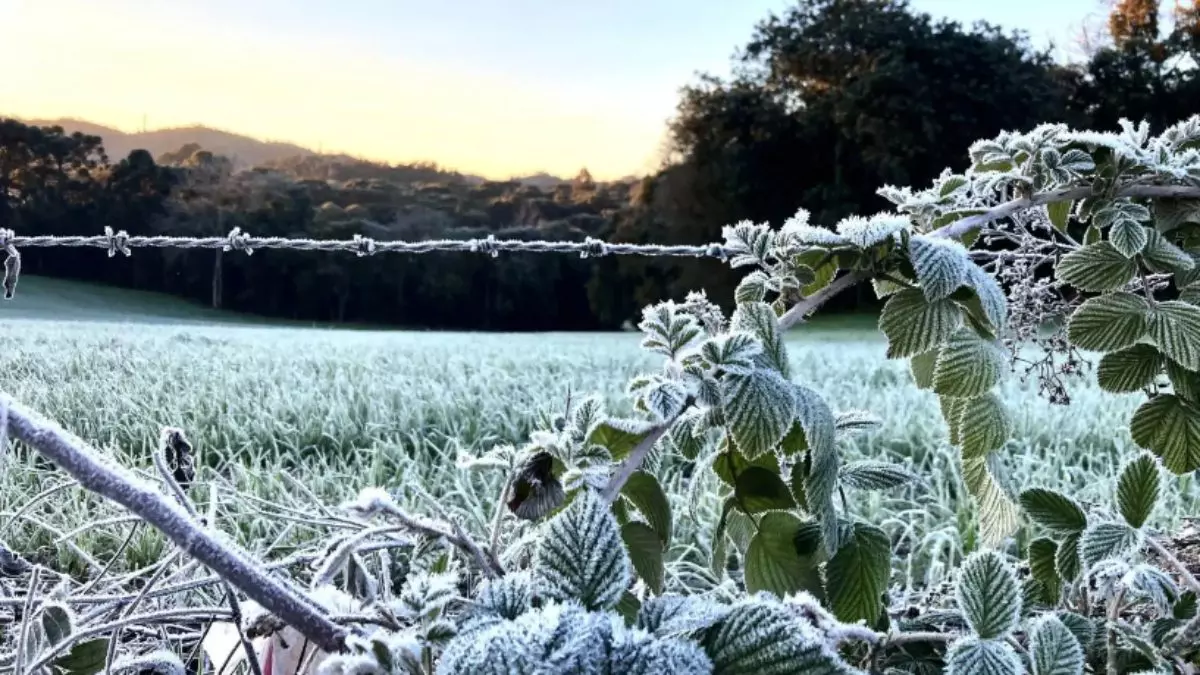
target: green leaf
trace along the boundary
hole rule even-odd
[[[1200,306],[1200,283],[1193,282],[1181,288],[1178,300],[1192,305],[1196,305]]]
[[[619,461],[625,458],[637,445],[651,434],[655,428],[653,424],[645,421],[611,418],[596,425],[589,434],[586,443],[590,445],[597,445],[608,449],[614,461]]]
[[[43,634],[47,641],[49,646],[54,646],[71,636],[73,632],[73,623],[70,611],[63,605],[56,603],[48,603],[40,610],[40,622]]]
[[[754,514],[772,510],[795,508],[796,504],[788,488],[778,473],[761,467],[751,467],[737,476],[735,492],[739,504],[746,513]]]
[[[766,453],[752,460],[748,459],[735,449],[730,448],[724,452],[718,453],[713,461],[712,467],[717,476],[727,485],[731,487],[735,486],[735,476],[739,475],[752,467],[761,467],[775,473],[780,473],[780,468],[778,459],[774,453]]]
[[[641,522],[631,521],[621,527],[621,538],[628,552],[629,558],[637,574],[654,594],[662,594],[665,577],[663,554],[663,545],[659,535],[653,528]]]
[[[965,459],[984,457],[989,453],[1002,447],[1012,433],[1012,423],[1007,411],[995,393],[988,393],[978,397],[966,400],[962,408],[959,418],[962,455]]]
[[[840,482],[855,489],[874,490],[883,490],[901,486],[919,480],[918,476],[905,468],[896,464],[871,460],[862,460],[843,465],[839,473]]]
[[[1083,243],[1086,246],[1102,242],[1103,234],[1102,230],[1094,225],[1087,227],[1087,229],[1084,236]]]
[[[1160,495],[1160,478],[1158,464],[1154,457],[1148,453],[1143,453],[1124,466],[1118,480],[1117,501],[1121,515],[1132,528],[1141,528],[1152,514]]]
[[[926,352],[944,342],[962,325],[962,313],[952,301],[944,299],[929,303],[920,290],[907,289],[890,297],[882,311],[878,325],[888,340],[887,358],[903,358]]]
[[[1142,256],[1145,263],[1153,272],[1171,273],[1179,275],[1184,274],[1194,269],[1195,261],[1191,255],[1171,242],[1168,238],[1156,231],[1148,230],[1148,242]]]
[[[543,597],[561,600],[576,600],[586,608],[592,610],[612,609],[628,587],[631,575],[630,562],[614,517],[607,503],[591,490],[582,488],[570,504],[548,522],[536,552],[535,568],[540,593]]]
[[[1053,226],[1060,231],[1065,232],[1068,224],[1073,202],[1069,201],[1058,201],[1046,205],[1047,214]]]
[[[1135,411],[1130,422],[1130,433],[1135,443],[1160,457],[1167,469],[1177,476],[1200,469],[1200,409],[1175,395],[1159,395],[1150,399]]]
[[[1150,306],[1145,298],[1127,292],[1118,292],[1091,298],[1083,303],[1070,318],[1068,328],[1068,337],[1071,343],[1082,349],[1104,352],[1116,351],[1131,346],[1148,334]]]
[[[1189,371],[1168,359],[1166,363],[1166,372],[1175,395],[1194,404],[1200,402],[1200,374]]]
[[[735,290],[735,301],[737,305],[762,302],[765,297],[769,277],[763,272],[759,270],[755,270],[742,278]]]
[[[1105,559],[1120,557],[1132,551],[1140,542],[1138,530],[1134,529],[1123,523],[1105,522],[1100,522],[1086,528],[1081,536],[1079,547],[1080,560],[1089,567]]]
[[[796,608],[767,598],[757,597],[743,600],[733,606],[723,622],[706,632],[703,641],[704,652],[712,659],[712,675],[808,675],[850,675],[855,672],[826,642],[825,635],[808,622],[797,615]]]
[[[1002,351],[995,345],[982,339],[969,329],[959,329],[939,351],[932,380],[933,391],[939,395],[964,398],[972,398],[984,394],[999,382],[1002,369],[1005,365]]]
[[[1020,623],[1022,603],[1020,587],[1015,571],[997,551],[983,550],[969,555],[963,562],[955,588],[957,604],[967,623],[975,634],[984,639],[1002,638],[1012,633]]]
[[[939,397],[939,408],[947,425],[949,438],[949,443],[954,446],[959,446],[961,443],[961,413],[967,402],[967,399],[961,399],[945,397]]]
[[[632,625],[636,618],[641,607],[641,604],[637,597],[627,590],[618,602],[614,610],[624,621],[627,626]]]
[[[804,487],[808,508],[822,522],[826,551],[832,555],[839,545],[839,534],[833,502],[833,495],[836,487],[840,464],[840,458],[835,444],[836,430],[834,414],[825,401],[816,391],[801,385],[794,385],[797,404],[797,419],[804,428],[806,437],[810,446],[808,471]]]
[[[648,524],[658,535],[664,547],[670,546],[673,530],[672,514],[670,504],[658,481],[654,476],[643,471],[636,471],[630,477],[622,489],[622,494],[642,513]]]
[[[1143,250],[1148,240],[1148,229],[1136,221],[1128,220],[1121,220],[1110,229],[1109,237],[1112,244],[1125,258],[1132,258]]]
[[[1084,652],[1078,640],[1061,620],[1053,615],[1046,615],[1037,622],[1033,628],[1030,640],[1030,648],[1034,669],[1034,675],[1083,675],[1085,664]]]
[[[781,597],[802,590],[819,589],[821,585],[817,561],[812,556],[802,556],[797,550],[795,541],[803,523],[796,515],[782,511],[767,512],[759,521],[758,530],[754,535],[746,551],[744,577],[747,592],[752,593],[762,590],[769,591]]]
[[[1041,601],[1050,606],[1056,606],[1060,598],[1062,581],[1057,570],[1055,560],[1058,549],[1058,544],[1050,538],[1041,537],[1030,542],[1027,553],[1031,576],[1038,585],[1041,591]]]
[[[1148,317],[1148,333],[1164,354],[1178,364],[1193,372],[1200,371],[1200,307],[1176,300],[1159,302],[1150,311]]]
[[[762,345],[762,352],[755,357],[758,364],[777,370],[784,378],[790,376],[790,365],[782,333],[779,326],[777,315],[770,305],[760,302],[739,304],[731,319],[730,331],[744,331],[757,337]]]
[[[915,355],[910,360],[910,367],[916,386],[921,389],[931,389],[933,385],[934,372],[940,352],[940,348],[935,348],[929,351]]]
[[[956,241],[943,238],[934,238],[921,235],[913,235],[909,241],[909,257],[926,298],[932,303],[946,298],[966,282],[967,266],[972,264],[964,247]]]
[[[755,335],[747,332],[738,331],[723,334],[705,341],[700,348],[700,354],[704,361],[714,368],[719,368],[727,372],[742,374],[747,374],[755,368],[755,358],[761,354],[762,346]]]
[[[76,643],[66,654],[61,656],[54,662],[54,666],[65,671],[64,675],[96,675],[104,670],[109,643],[108,639],[96,638]]]
[[[1183,593],[1176,602],[1172,609],[1172,616],[1177,619],[1182,620],[1190,620],[1196,616],[1198,607],[1198,600],[1196,592],[1190,590]]]
[[[883,609],[883,597],[890,576],[891,550],[889,538],[884,531],[875,526],[860,522],[854,524],[852,534],[825,565],[826,591],[830,606],[841,621],[852,623],[863,619],[869,627],[876,623]]]
[[[999,330],[1005,326],[1007,315],[1007,299],[1003,290],[993,276],[972,261],[967,270],[967,284],[974,292],[975,296],[974,301],[966,303],[969,311],[976,313],[975,304],[986,320],[994,329]]]
[[[1016,531],[1019,526],[1019,510],[988,470],[986,457],[962,459],[963,478],[970,494],[976,499],[980,537],[984,545],[989,546],[999,545],[1007,537]]]
[[[728,497],[725,501],[719,518],[713,532],[710,559],[710,570],[717,579],[723,578],[727,562],[726,542],[728,541],[727,528],[729,517],[734,510],[735,504],[733,497]]]
[[[1134,278],[1138,270],[1136,261],[1125,256],[1111,242],[1102,241],[1082,247],[1065,255],[1058,264],[1056,271],[1059,279],[1083,291],[1094,292],[1112,291],[1122,288]]]
[[[1024,672],[1020,658],[1006,642],[994,640],[981,639],[974,637],[967,637],[954,642],[947,651],[945,657],[947,675],[1019,675]]]
[[[731,436],[741,451],[749,460],[774,449],[789,431],[794,418],[796,403],[791,384],[775,370],[758,369],[746,375],[736,374],[726,375],[722,381],[722,397],[726,420]]]
[[[1072,498],[1055,491],[1044,488],[1030,488],[1020,493],[1019,500],[1022,508],[1034,521],[1053,532],[1063,534],[1082,532],[1087,527],[1087,519],[1084,511]]]
[[[1059,575],[1066,581],[1074,581],[1078,576],[1081,570],[1081,561],[1078,551],[1079,543],[1082,531],[1067,536],[1059,543],[1055,558],[1055,565]]]
[[[1139,343],[1118,351],[1106,354],[1100,360],[1097,371],[1098,385],[1105,391],[1116,393],[1134,392],[1140,390],[1154,382],[1164,365],[1164,358],[1153,345]]]

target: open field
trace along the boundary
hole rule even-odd
[[[150,453],[164,424],[184,428],[206,467],[197,496],[203,510],[218,485],[218,524],[252,549],[277,555],[307,537],[301,514],[313,515],[307,490],[333,505],[367,485],[386,486],[426,511],[432,502],[464,515],[471,530],[486,531],[500,485],[495,479],[462,472],[454,464],[460,451],[478,453],[498,443],[521,443],[541,412],[561,410],[570,396],[601,392],[615,413],[629,412],[620,395],[627,378],[656,363],[640,350],[634,334],[455,334],[325,330],[250,325],[155,297],[89,289],[23,278],[17,299],[0,307],[0,387],[131,467],[151,471]],[[848,507],[906,539],[915,575],[937,581],[945,555],[959,556],[972,540],[971,512],[933,395],[915,389],[904,364],[884,360],[884,342],[866,321],[841,320],[799,329],[788,341],[796,373],[842,409],[863,408],[885,419],[883,429],[845,444],[847,457],[873,457],[909,464],[928,481],[924,486],[855,497]],[[1015,436],[1003,452],[998,472],[1012,485],[1060,488],[1084,501],[1108,499],[1119,464],[1134,451],[1125,425],[1138,397],[1108,395],[1080,381],[1071,389],[1078,406],[1054,407],[1036,396],[1036,390],[1010,376],[1002,388],[1017,420]],[[104,564],[128,536],[131,525],[116,508],[100,504],[73,486],[30,502],[66,477],[24,453],[8,456],[0,482],[0,541],[59,569],[78,571]],[[707,540],[718,515],[712,473],[664,463],[663,480],[677,502],[676,559]],[[1165,490],[1166,504],[1156,518],[1164,527],[1200,510],[1200,494],[1190,476]],[[156,560],[163,546],[157,536],[140,528],[123,554],[131,568]],[[693,583],[684,565],[670,568],[672,583]]]

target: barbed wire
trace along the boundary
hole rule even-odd
[[[339,251],[351,252],[360,257],[383,253],[422,254],[436,252],[483,253],[496,257],[503,252],[528,253],[578,253],[583,259],[613,255],[635,255],[647,257],[680,257],[728,259],[733,252],[721,244],[693,245],[676,245],[613,243],[590,237],[581,242],[561,241],[498,239],[492,234],[485,238],[408,241],[387,240],[381,241],[355,234],[352,239],[330,240],[278,237],[254,237],[235,228],[224,237],[129,236],[124,230],[114,232],[111,227],[105,227],[103,235],[85,236],[63,236],[55,235],[19,236],[12,230],[0,229],[0,248],[7,253],[3,286],[5,299],[13,297],[20,269],[19,248],[86,247],[106,249],[110,258],[120,253],[130,257],[134,248],[210,249],[251,253],[258,249],[271,249],[332,252]]]

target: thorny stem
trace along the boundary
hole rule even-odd
[[[640,442],[636,445],[629,455],[612,476],[602,494],[604,501],[609,504],[613,503],[619,495],[624,485],[643,462],[656,443],[667,430],[674,419],[665,422],[651,430],[649,434]]]
[[[178,504],[148,483],[120,471],[103,460],[89,447],[56,424],[29,410],[5,394],[0,394],[0,410],[7,410],[8,431],[79,481],[83,487],[125,507],[161,531],[178,546],[329,653],[341,652],[348,631],[331,621],[303,598],[300,591],[263,571],[241,551],[220,541],[202,527]]]

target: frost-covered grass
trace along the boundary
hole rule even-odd
[[[521,443],[542,413],[563,410],[569,397],[601,392],[618,414],[630,412],[621,395],[625,381],[656,361],[639,351],[637,335],[515,335],[363,332],[219,326],[142,325],[16,320],[0,324],[0,387],[130,466],[152,470],[150,455],[164,424],[184,428],[207,468],[194,495],[204,511],[216,485],[219,525],[255,551],[276,557],[313,536],[314,498],[333,506],[369,484],[390,488],[416,510],[434,514],[439,507],[462,515],[475,534],[486,533],[500,485],[493,479],[463,473],[454,464],[460,450],[477,453],[499,443]],[[836,321],[798,330],[789,340],[795,371],[840,409],[862,408],[885,419],[882,429],[845,445],[848,458],[874,457],[909,464],[927,480],[925,486],[884,493],[848,495],[849,508],[896,533],[917,577],[939,577],[945,555],[957,556],[972,545],[971,506],[959,479],[933,395],[915,389],[904,364],[884,360],[884,344],[868,323]],[[1079,405],[1054,408],[1011,376],[1002,389],[1016,417],[1016,434],[1000,458],[999,473],[1015,487],[1038,485],[1060,489],[1084,501],[1108,500],[1119,463],[1134,452],[1125,424],[1138,398],[1107,395],[1080,381],[1071,390]],[[62,474],[20,452],[0,477],[0,538],[16,550],[62,569],[83,572],[90,565],[103,565],[129,535],[131,523],[118,519],[123,514],[72,487],[30,501],[66,480]],[[675,500],[678,560],[694,548],[705,549],[718,515],[713,474],[667,464],[662,478]],[[1190,477],[1169,490],[1158,519],[1165,526],[1200,508]],[[138,568],[158,559],[164,547],[158,536],[139,527],[123,554],[125,568]],[[690,583],[698,570],[681,563],[671,567],[674,583]]]

